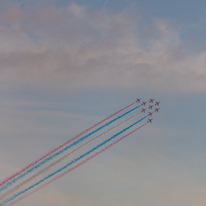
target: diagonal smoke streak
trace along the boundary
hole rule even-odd
[[[113,122],[117,120],[141,106],[142,105],[140,105],[136,107],[123,114],[107,123],[104,125],[98,128],[85,136],[74,142],[68,146],[67,146],[61,150],[46,158],[41,162],[36,165],[35,165],[25,172],[20,174],[18,177],[14,178],[10,181],[8,182],[0,188],[0,192],[6,189],[10,186],[11,186],[19,180],[41,166],[47,162],[51,160],[55,157],[59,155],[67,150],[73,146],[77,144],[85,139],[91,135],[95,133],[106,126],[107,126]]]
[[[31,186],[20,192],[10,197],[5,199],[1,204],[0,202],[0,206],[2,206],[8,202],[12,201],[14,199],[20,195],[26,192],[43,182],[49,178],[60,172],[68,167],[79,160],[88,155],[97,149],[110,141],[119,135],[132,127],[138,123],[146,118],[148,116],[146,116],[131,125],[124,129],[119,132],[103,142],[98,145],[82,155],[81,155],[77,158],[76,158],[69,163],[67,164],[63,167],[49,175],[44,178]]]
[[[89,141],[83,145],[79,147],[70,153],[64,156],[58,160],[57,160],[53,163],[49,165],[45,168],[41,170],[35,174],[18,185],[13,188],[2,195],[0,197],[0,201],[2,200],[13,193],[17,190],[21,188],[24,185],[38,176],[44,172],[48,170],[52,167],[54,166],[68,157],[74,153],[87,145],[96,140],[104,135],[105,135],[113,130],[127,122],[141,114],[143,112],[141,112],[137,114],[128,119],[112,128],[98,136]]]
[[[125,138],[139,129],[147,124],[146,122],[145,124],[144,124],[131,132],[117,140],[111,144],[107,146],[98,152],[97,152],[86,159],[79,163],[75,166],[61,174],[49,181],[45,183],[40,187],[32,191],[21,197],[9,204],[6,206],[12,206],[20,201],[25,198],[29,196],[43,188],[53,182],[65,175],[77,168],[84,164],[88,161],[92,159],[98,155],[105,151]]]
[[[4,185],[5,184],[9,181],[16,177],[17,176],[24,172],[31,167],[39,162],[52,154],[58,150],[65,146],[72,141],[76,139],[90,130],[99,125],[105,121],[109,119],[115,115],[126,109],[135,104],[135,102],[131,104],[122,109],[115,113],[104,119],[98,123],[94,125],[86,130],[77,135],[73,138],[64,143],[56,148],[50,151],[45,155],[44,155],[37,160],[27,166],[18,172],[0,182],[0,186]]]

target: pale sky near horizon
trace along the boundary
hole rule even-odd
[[[97,157],[36,193],[19,202],[16,206],[70,206],[116,206],[206,206],[206,177],[205,173],[206,165],[206,131],[205,127],[206,77],[206,1],[200,0],[183,0],[179,1],[157,0],[93,0],[89,1],[77,0],[34,0],[0,0],[0,181],[24,167],[50,150],[113,113],[135,101],[137,97],[147,101],[150,97],[160,101],[160,112],[154,116],[152,124],[146,126]]]

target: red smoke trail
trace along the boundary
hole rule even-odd
[[[83,145],[77,148],[68,154],[67,154],[61,158],[55,161],[41,170],[36,173],[28,178],[24,181],[12,188],[2,195],[0,195],[0,201],[13,193],[20,188],[25,184],[32,180],[49,169],[65,159],[74,153],[79,150],[96,140],[110,132],[115,129],[129,121],[142,113],[143,112],[141,112],[137,114],[128,119],[112,128],[101,134],[87,142]]]
[[[13,193],[20,188],[25,184],[32,180],[41,174],[57,164],[71,155],[82,148],[86,146],[92,142],[105,135],[113,130],[129,121],[142,113],[143,112],[141,112],[137,114],[128,119],[112,128],[101,134],[91,140],[87,142],[83,145],[77,148],[68,154],[67,154],[61,158],[57,160],[51,164],[47,166],[33,175],[34,176],[30,176],[29,178],[22,182],[18,185],[8,191],[2,195],[0,197],[0,201]]]
[[[79,163],[75,166],[73,167],[61,174],[44,184],[40,187],[21,197],[9,204],[6,206],[12,206],[20,201],[25,198],[38,191],[44,187],[58,179],[63,176],[77,168],[84,164],[88,161],[92,159],[101,153],[105,151],[122,140],[136,131],[147,124],[146,122],[145,124],[144,124],[136,129],[127,134],[114,142],[101,150],[92,155],[86,159]]]
[[[66,145],[72,141],[76,139],[85,133],[97,126],[105,121],[109,119],[115,115],[126,109],[134,104],[135,104],[135,102],[131,104],[122,109],[108,117],[96,124],[79,134],[77,135],[73,138],[64,143],[58,147],[49,152],[45,155],[41,157],[37,160],[24,168],[18,172],[9,177],[1,182],[0,181],[0,186],[4,185],[6,183],[11,180],[15,177],[19,175],[23,172],[30,168],[31,167],[36,164],[40,161],[49,156],[58,150]]]

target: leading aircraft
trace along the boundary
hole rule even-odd
[[[145,113],[145,110],[147,110],[142,108],[142,111],[140,111]]]
[[[158,102],[156,101],[155,105],[158,106],[159,106],[160,102]]]
[[[155,108],[155,111],[153,112],[158,112],[160,108]]]
[[[140,104],[140,100],[142,100],[137,98],[136,102],[139,102]]]
[[[153,112],[149,112],[148,116],[152,116]]]
[[[154,99],[150,99],[149,103],[153,103]]]
[[[155,105],[149,105],[148,109],[153,109],[151,108]]]
[[[148,119],[148,123],[152,123],[152,120],[154,119]]]
[[[143,106],[145,106],[147,102],[144,102],[143,100],[142,105]]]

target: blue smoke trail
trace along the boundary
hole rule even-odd
[[[36,165],[35,165],[23,173],[20,174],[20,175],[8,182],[0,188],[0,192],[6,189],[28,174],[30,173],[44,164],[50,160],[54,159],[53,158],[67,150],[73,146],[77,144],[91,135],[95,133],[106,126],[107,126],[113,122],[117,120],[141,106],[142,105],[140,105],[136,107],[123,114],[107,123],[104,125],[98,128],[85,136],[74,142],[68,146],[67,146],[58,152],[46,158],[41,162]]]
[[[0,206],[2,206],[10,201],[11,201],[15,198],[31,189],[36,186],[38,185],[49,178],[65,169],[69,166],[86,156],[88,155],[95,150],[107,143],[119,135],[132,127],[147,117],[146,115],[145,117],[144,117],[133,124],[124,129],[118,133],[114,135],[108,139],[98,145],[82,155],[81,155],[77,158],[76,158],[69,163],[67,164],[63,167],[51,174],[44,178],[38,182],[36,183],[24,190],[6,199],[1,203],[0,202]]]

